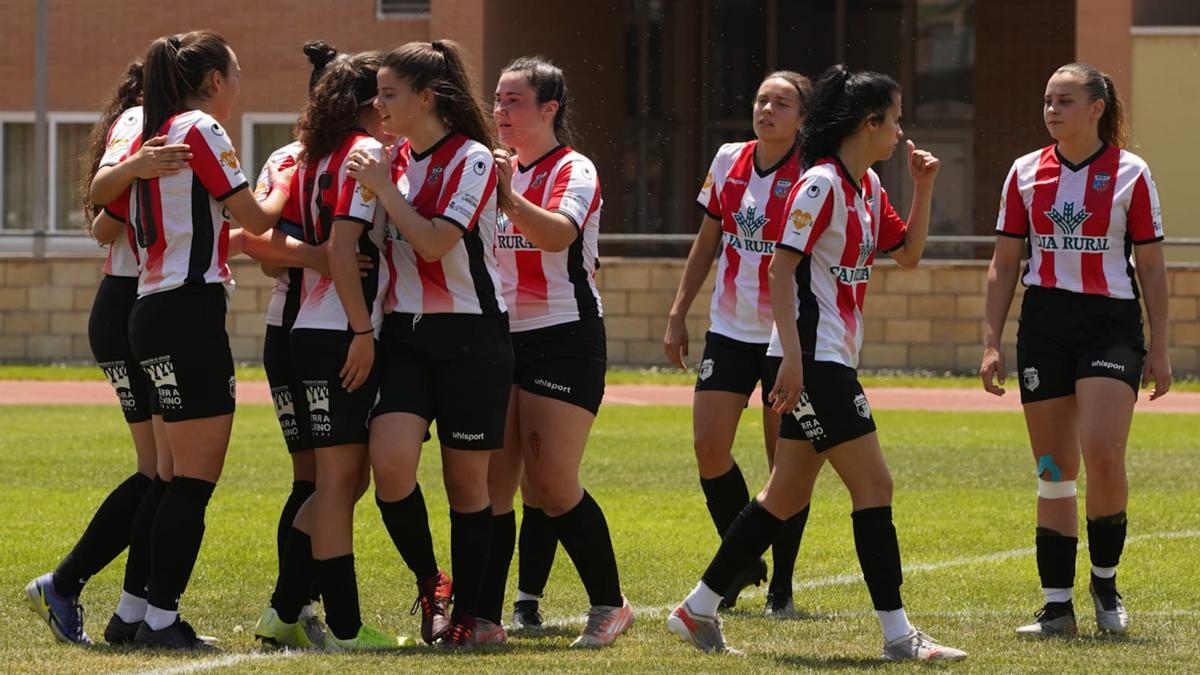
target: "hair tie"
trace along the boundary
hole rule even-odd
[[[167,45],[178,51],[181,47],[181,40],[175,35],[171,35],[167,40]]]

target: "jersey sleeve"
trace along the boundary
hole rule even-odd
[[[465,232],[469,232],[474,228],[487,201],[493,197],[497,180],[493,156],[482,144],[476,144],[454,170],[431,218],[440,218],[457,226]]]
[[[600,198],[600,187],[594,166],[587,159],[577,158],[563,164],[556,175],[547,209],[566,216],[578,231],[584,227],[588,218],[598,205]]]
[[[886,190],[880,186],[880,221],[877,248],[884,253],[891,253],[901,248],[905,242],[907,223],[896,212],[891,204]]]
[[[250,186],[242,171],[234,148],[228,136],[220,124],[208,118],[200,121],[186,134],[185,141],[190,147],[193,156],[190,162],[191,168],[207,191],[218,201],[223,201],[238,191]]]
[[[697,204],[711,219],[721,221],[721,212],[719,198],[720,188],[718,184],[718,177],[722,175],[721,171],[722,165],[722,153],[718,151],[711,164],[697,197]]]
[[[344,162],[341,170],[343,174],[342,188],[339,194],[334,214],[334,220],[350,220],[360,223],[369,229],[373,224],[379,202],[374,193],[355,179],[345,174],[346,167]],[[357,142],[352,150],[364,150],[378,161],[382,162],[386,161],[382,146],[371,138],[368,142]]]
[[[1134,187],[1127,214],[1127,229],[1132,243],[1136,245],[1158,242],[1164,240],[1164,233],[1161,215],[1161,209],[1155,184],[1148,168],[1144,168],[1134,182]]]
[[[789,196],[787,209],[788,219],[778,246],[805,255],[810,254],[818,239],[831,224],[834,200],[832,196],[833,186],[827,176],[815,175],[798,183]]]
[[[128,223],[128,212],[129,202],[131,195],[131,188],[127,187],[118,197],[104,206],[103,211],[110,217],[123,223]]]
[[[996,230],[997,234],[1017,238],[1026,238],[1029,234],[1029,217],[1018,184],[1018,165],[1015,161],[1005,180],[1000,201]]]
[[[126,157],[132,143],[142,132],[141,114],[136,110],[123,112],[109,129],[106,139],[106,147],[99,164],[100,167],[113,166],[119,163]]]

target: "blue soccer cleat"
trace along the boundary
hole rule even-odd
[[[30,582],[25,589],[27,598],[33,611],[48,624],[53,635],[59,642],[88,645],[92,645],[92,641],[84,630],[84,611],[78,597],[65,597],[58,594],[54,589],[52,573],[47,573]]]

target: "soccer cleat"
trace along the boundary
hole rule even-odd
[[[60,642],[87,645],[93,644],[84,629],[84,611],[78,597],[65,597],[58,594],[54,589],[52,573],[47,573],[29,582],[25,589],[27,599],[34,613],[47,623],[54,637]]]
[[[479,618],[475,620],[474,645],[500,645],[507,643],[507,635],[503,626],[495,623],[487,619]]]
[[[409,613],[415,614],[419,608],[422,614],[421,629],[422,640],[428,644],[432,644],[445,636],[450,628],[449,607],[452,590],[452,579],[441,569],[436,574],[418,582],[418,594]]]
[[[514,607],[511,624],[511,628],[515,631],[539,631],[543,629],[543,619],[539,611],[539,601],[535,600],[520,600],[515,602]]]
[[[781,620],[789,620],[798,618],[798,614],[796,610],[791,592],[773,591],[768,593],[764,612],[766,617]]]
[[[446,648],[460,650],[470,650],[475,644],[475,635],[477,628],[477,621],[474,617],[464,612],[455,611],[451,618],[449,628],[440,644]]]
[[[125,622],[118,615],[113,614],[106,627],[104,633],[104,638],[107,643],[111,645],[125,645],[132,644],[136,637],[137,632],[142,624],[142,621],[130,622]]]
[[[763,582],[767,581],[767,565],[764,559],[760,558],[739,574],[724,595],[719,605],[718,610],[731,609],[735,607],[738,597],[743,590],[750,586],[757,586]]]
[[[593,606],[589,609],[587,624],[578,638],[570,644],[571,648],[600,648],[612,645],[618,637],[627,631],[634,622],[634,615],[633,610],[626,598],[622,596],[622,606]]]
[[[966,658],[967,654],[961,650],[941,645],[922,632],[914,628],[910,633],[894,640],[884,644],[882,654],[883,660],[892,661],[912,660],[925,661],[958,661]]]
[[[691,644],[699,650],[709,653],[728,653],[740,655],[742,653],[727,646],[723,637],[721,620],[719,616],[705,616],[692,612],[685,601],[671,613],[667,621],[667,628],[682,640]]]
[[[1128,630],[1129,618],[1122,601],[1122,597],[1114,588],[1111,590],[1097,589],[1095,583],[1089,585],[1089,590],[1095,606],[1097,628],[1104,633],[1123,634]]]
[[[326,635],[324,649],[328,652],[374,651],[398,649],[403,646],[410,646],[411,640],[390,635],[363,623],[355,637],[343,640],[338,638],[331,632]]]
[[[200,638],[188,623],[177,618],[174,623],[160,630],[152,630],[146,622],[141,623],[137,631],[134,642],[137,646],[158,649],[183,650],[210,652],[218,652],[222,650]]]
[[[281,648],[308,649],[319,648],[308,637],[299,621],[292,623],[285,623],[279,616],[274,608],[269,607],[264,610],[254,629],[254,637],[265,645]]]
[[[1048,603],[1034,615],[1038,620],[1034,623],[1019,627],[1015,630],[1019,636],[1045,637],[1056,636],[1073,636],[1077,634],[1078,630],[1072,603],[1068,602]]]
[[[299,621],[301,630],[312,644],[319,649],[323,648],[326,635],[325,627],[316,613],[316,603],[312,602],[304,606],[301,610],[299,617]]]

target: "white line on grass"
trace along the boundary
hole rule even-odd
[[[296,656],[299,652],[286,650],[277,652],[259,652],[228,655],[170,667],[140,671],[145,675],[182,675],[235,666],[243,663]]]

